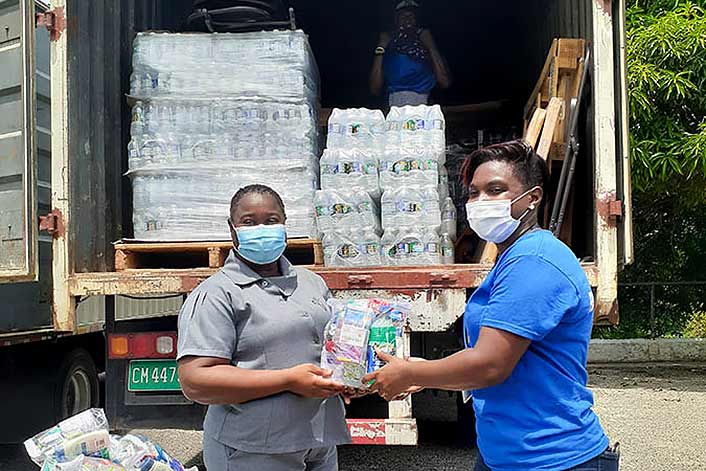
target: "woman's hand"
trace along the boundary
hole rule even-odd
[[[285,370],[288,380],[288,390],[303,397],[318,398],[327,398],[342,393],[344,389],[342,385],[330,379],[332,371],[323,369],[313,364],[302,364]]]
[[[410,367],[413,360],[404,360],[381,351],[376,351],[379,358],[387,363],[384,367],[365,376],[362,379],[363,384],[370,384],[370,391],[376,391],[386,400],[400,400],[397,398],[404,398],[411,393],[422,389],[416,387],[413,383]]]

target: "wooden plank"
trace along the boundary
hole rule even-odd
[[[497,258],[498,254],[498,250],[496,245],[492,243],[484,242],[483,247],[479,261],[483,265],[493,265]]]
[[[361,269],[328,268],[322,267],[306,267],[323,277],[331,290],[342,290],[363,289],[367,290],[384,289],[395,290],[442,289],[447,290],[444,285],[438,282],[432,282],[432,278],[439,280],[444,274],[456,279],[452,288],[474,288],[480,285],[491,268],[478,264],[458,264],[451,266],[427,267],[385,267]],[[161,294],[189,292],[202,281],[216,273],[217,269],[201,268],[200,269],[144,270],[130,270],[119,272],[76,273],[70,278],[69,286],[72,296],[112,295],[125,294]],[[592,263],[582,265],[591,286],[595,287],[599,276],[597,266]],[[351,286],[349,282],[351,276],[369,276],[370,283],[361,286]]]
[[[125,250],[120,250],[115,252],[115,259],[114,263],[116,271],[120,271],[129,269],[138,268],[136,259],[135,254],[129,251]]]
[[[559,122],[560,115],[563,107],[563,103],[561,99],[554,96],[550,101],[547,111],[547,115],[543,131],[537,149],[537,154],[544,159],[547,160],[549,153]]]
[[[558,40],[556,56],[562,60],[562,63],[566,61],[569,63],[568,68],[575,68],[577,64],[578,58],[582,56],[584,52],[585,40],[573,38],[562,38]]]
[[[498,252],[495,244],[483,241],[480,241],[477,246],[473,257],[476,262],[483,266],[493,265],[496,261]]]
[[[129,251],[137,253],[162,253],[199,252],[215,248],[224,249],[228,249],[232,248],[232,241],[192,242],[139,242],[121,241],[113,244],[116,251],[117,250]],[[321,241],[314,239],[287,239],[287,248],[294,249],[302,249],[309,248],[316,245],[320,245]]]
[[[180,260],[176,262],[198,267],[218,268],[222,267],[232,247],[232,241],[190,242],[142,242],[121,241],[114,243],[115,255],[115,267],[116,271],[132,269],[167,268],[175,264],[171,262],[165,262],[163,257],[159,259],[159,255],[169,255],[176,259],[181,255],[191,257],[191,260]],[[306,258],[298,263],[293,259],[294,264],[311,263],[315,265],[323,265],[323,250],[321,241],[312,239],[289,239],[285,253],[289,257]],[[203,258],[198,258],[201,253]]]
[[[558,42],[555,38],[551,45],[544,65],[539,75],[540,78],[530,95],[523,114],[525,118],[529,118],[529,114],[532,108],[537,102],[537,97],[540,93],[545,81],[545,79],[548,75],[550,70],[553,58],[556,54]]]
[[[546,110],[541,108],[537,108],[534,113],[530,122],[526,133],[525,134],[525,140],[535,149],[543,126],[546,118]]]

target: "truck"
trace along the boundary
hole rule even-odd
[[[0,414],[16,426],[0,430],[0,443],[21,440],[56,421],[92,406],[104,405],[113,428],[201,428],[205,407],[189,401],[179,389],[176,361],[176,315],[184,297],[219,266],[123,267],[130,250],[117,250],[113,243],[131,234],[131,195],[126,173],[131,112],[128,100],[132,41],[138,31],[179,30],[192,6],[191,0],[55,1],[7,0],[0,5],[0,108],[0,320],[1,395]],[[488,129],[523,124],[532,131],[531,111],[543,106],[541,74],[551,89],[564,67],[578,67],[578,61],[561,56],[556,38],[581,39],[591,60],[584,63],[587,78],[573,142],[548,143],[559,167],[565,150],[576,151],[575,181],[567,214],[572,229],[566,239],[582,263],[595,295],[596,323],[618,322],[617,282],[619,269],[632,261],[632,241],[625,54],[624,0],[546,0],[491,3],[442,0],[424,8],[423,15],[453,71],[455,85],[437,97],[446,115],[449,136],[472,136],[477,146],[488,142]],[[432,359],[458,349],[457,329],[467,298],[492,267],[492,259],[443,266],[352,268],[312,267],[327,283],[336,297],[406,297],[412,306],[405,351]],[[321,74],[322,123],[328,107],[375,106],[365,86],[377,35],[392,14],[381,2],[310,2],[290,0],[299,25],[308,34]],[[355,406],[348,423],[355,444],[415,445],[419,436],[410,398],[385,405]],[[569,102],[546,112],[546,121],[569,122]],[[207,247],[209,261],[220,256]]]

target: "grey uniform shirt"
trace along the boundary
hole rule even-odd
[[[281,277],[262,278],[231,253],[223,269],[206,280],[191,293],[180,311],[178,323],[178,359],[188,356],[214,357],[228,359],[232,365],[245,369],[264,370],[284,369],[304,363],[319,365],[324,328],[331,316],[325,300],[331,295],[323,280],[317,275],[305,269],[293,266],[283,256],[280,260]],[[204,433],[228,447],[251,453],[286,453],[347,443],[350,439],[345,421],[345,410],[340,396],[327,399],[306,398],[287,392],[241,404],[210,405],[204,422]]]

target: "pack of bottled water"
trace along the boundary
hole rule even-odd
[[[330,115],[328,123],[327,148],[332,149],[368,149],[372,151],[382,151],[385,143],[385,117],[381,110],[372,110],[363,108],[353,109],[341,109],[335,108]]]
[[[364,228],[360,229],[355,228],[343,231],[331,231],[324,234],[322,241],[325,263],[326,266],[346,267],[367,267],[383,265],[381,250],[381,238],[379,234],[373,230]]]
[[[379,160],[384,148],[385,130],[385,118],[381,110],[355,109],[333,109],[328,124],[327,148],[323,153],[320,162],[321,191],[317,192],[315,201],[318,229],[322,238],[326,266],[372,266],[381,265],[380,250],[380,235],[381,231],[379,205],[380,199],[379,170]]]
[[[378,203],[367,192],[343,188],[338,190],[320,190],[315,193],[315,208],[318,228],[321,232],[327,233],[338,230],[366,229],[379,233],[381,229],[380,224],[380,215]]]
[[[241,187],[257,183],[271,186],[281,195],[286,207],[288,237],[313,237],[317,234],[313,198],[318,187],[320,144],[317,103],[318,73],[306,36],[300,31],[275,31],[242,34],[188,34],[140,33],[135,40],[133,56],[131,140],[129,144],[129,173],[133,186],[133,218],[135,238],[145,240],[222,240],[230,238],[227,220],[231,196]]]
[[[393,107],[387,115],[385,130],[385,148],[380,160],[381,212],[384,232],[381,242],[383,264],[389,265],[430,265],[453,262],[449,252],[453,247],[450,236],[443,231],[449,225],[442,218],[442,210],[448,194],[448,174],[445,169],[445,120],[440,106],[415,106]],[[452,214],[445,211],[445,218]]]
[[[254,162],[244,162],[221,167],[211,166],[200,166],[196,175],[193,168],[161,168],[137,171],[132,174],[133,192],[133,220],[136,238],[154,240],[221,240],[230,238],[227,222],[231,197],[238,188],[257,183],[267,184],[281,195],[287,216],[287,230],[289,236],[309,236],[316,233],[314,206],[314,197],[316,189],[316,177],[305,161],[263,160]]]
[[[373,198],[379,200],[380,194],[378,163],[378,156],[371,148],[329,148],[325,149],[320,160],[321,188],[333,190],[343,188],[354,189],[358,191],[366,192]]]
[[[443,154],[445,150],[445,119],[440,105],[419,105],[415,106],[392,107],[386,118],[385,132],[386,136],[386,148],[410,148],[414,149],[427,148]]]
[[[140,97],[191,96],[207,96],[218,98],[229,96],[240,97],[270,98],[279,101],[313,101],[317,99],[319,87],[318,70],[306,36],[303,31],[265,31],[248,33],[160,33],[154,32],[138,33],[133,44],[133,69],[131,77],[131,94]]]

